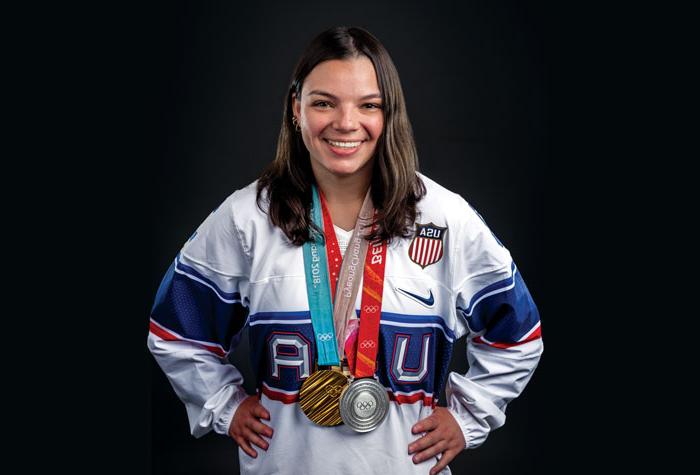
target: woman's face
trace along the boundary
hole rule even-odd
[[[378,139],[382,132],[384,124],[381,96],[372,62],[364,55],[356,59],[338,60],[329,60],[318,64],[306,78],[303,84],[301,101],[293,98],[293,112],[299,122],[303,141],[310,154],[312,168],[316,175],[330,173],[337,176],[346,176],[371,169]]]

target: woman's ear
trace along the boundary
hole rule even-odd
[[[300,101],[297,100],[296,95],[293,91],[292,93],[292,111],[293,115],[297,117],[297,120],[300,116],[300,105],[301,107]]]

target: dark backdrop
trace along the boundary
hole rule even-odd
[[[189,434],[186,411],[146,348],[148,312],[161,278],[179,248],[208,213],[230,193],[254,180],[273,156],[282,116],[282,106],[292,69],[305,44],[317,33],[332,25],[357,25],[367,28],[385,44],[399,70],[419,153],[421,171],[444,186],[463,195],[482,215],[512,254],[541,312],[545,351],[537,371],[521,397],[508,406],[506,426],[492,433],[482,447],[461,453],[450,465],[454,473],[503,474],[536,474],[547,468],[556,468],[582,440],[581,403],[575,399],[579,376],[573,371],[576,355],[567,352],[576,311],[568,284],[574,239],[582,239],[570,218],[579,198],[566,191],[584,173],[586,158],[580,155],[577,143],[567,141],[573,125],[566,124],[582,94],[569,88],[576,80],[568,69],[578,54],[566,25],[577,25],[577,16],[540,3],[386,2],[263,2],[243,6],[232,2],[167,4],[142,23],[145,40],[134,75],[142,74],[146,107],[136,121],[143,122],[142,177],[146,180],[141,203],[146,207],[142,243],[151,250],[142,266],[142,314],[128,316],[141,326],[142,345],[137,351],[147,369],[145,424],[150,474],[237,474],[237,447],[232,440],[212,433],[197,441]],[[235,353],[249,392],[253,391],[246,336]],[[466,371],[464,339],[456,343],[451,370]],[[577,260],[587,252],[576,246]]]
[[[456,473],[494,474],[627,472],[636,464],[653,473],[652,457],[665,456],[656,466],[668,472],[676,461],[661,450],[681,441],[671,424],[687,423],[690,371],[678,376],[672,370],[693,347],[686,322],[692,321],[692,292],[677,291],[680,280],[671,266],[685,266],[693,248],[682,225],[695,215],[681,208],[697,186],[681,186],[696,175],[682,172],[671,159],[690,156],[679,138],[692,137],[683,115],[691,110],[676,65],[692,65],[682,47],[690,44],[680,10],[665,15],[660,6],[611,2],[256,2],[251,5],[231,2],[56,3],[44,6],[7,4],[7,149],[3,166],[6,280],[4,329],[6,428],[14,443],[31,445],[31,451],[16,451],[24,468],[43,463],[54,472],[63,461],[71,471],[133,473],[237,473],[234,442],[212,434],[198,441],[188,434],[185,411],[146,349],[148,316],[160,278],[180,246],[207,214],[232,191],[252,181],[271,158],[281,118],[282,101],[293,63],[306,43],[322,29],[338,24],[365,26],[386,44],[400,71],[424,173],[470,200],[512,252],[541,312],[546,353],[525,393],[510,405],[506,425],[493,433],[481,448],[461,454],[451,465]],[[463,342],[458,342],[452,368],[464,371]],[[244,371],[246,347],[237,351]]]

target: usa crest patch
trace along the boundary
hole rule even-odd
[[[439,261],[444,253],[444,237],[448,227],[440,227],[431,222],[427,224],[416,223],[416,233],[411,242],[408,249],[409,256],[412,261],[424,268]]]

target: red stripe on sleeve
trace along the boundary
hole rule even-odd
[[[485,341],[481,336],[479,336],[473,339],[473,342],[479,344],[484,344],[496,348],[505,349],[524,344],[525,343],[541,338],[541,326],[537,326],[539,327],[534,331],[524,340],[517,342],[512,343],[490,342]]]
[[[219,347],[208,345],[201,343],[193,342],[188,340],[184,340],[162,328],[151,321],[149,327],[150,332],[154,334],[164,340],[169,341],[183,341],[196,344],[217,355],[221,357],[225,357],[225,352]]]

